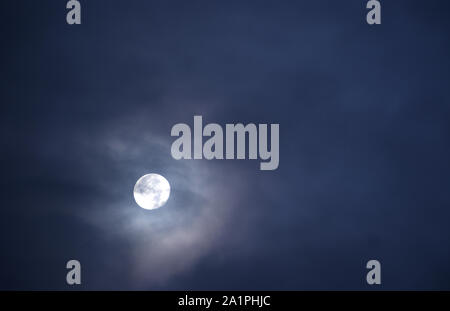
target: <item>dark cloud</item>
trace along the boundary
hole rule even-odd
[[[82,26],[66,26],[64,1],[28,1],[5,2],[0,10],[3,32],[1,102],[1,160],[2,166],[0,222],[0,289],[65,289],[65,263],[70,259],[80,259],[83,271],[83,289],[365,289],[365,264],[370,258],[382,261],[384,289],[449,289],[449,188],[450,182],[449,111],[449,5],[444,1],[383,1],[382,25],[369,27],[364,20],[365,1],[83,1]],[[170,127],[179,122],[192,124],[194,114],[203,115],[205,123],[280,123],[280,165],[278,171],[259,171],[259,161],[175,161],[170,154]],[[150,172],[163,174],[171,183],[173,193],[165,208],[151,214],[136,207],[131,191],[138,177]]]

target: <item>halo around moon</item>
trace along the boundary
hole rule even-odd
[[[143,176],[136,182],[133,193],[136,203],[141,207],[145,209],[150,210],[156,209],[163,206],[167,201],[170,195],[170,185],[167,179],[160,175],[152,173],[153,174],[147,174]]]

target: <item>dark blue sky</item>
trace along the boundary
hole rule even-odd
[[[68,26],[65,20],[65,1],[16,0],[1,3],[1,134],[0,289],[67,289],[65,263],[70,259],[79,259],[82,267],[82,285],[77,289],[338,289],[373,289],[365,283],[366,261],[377,258],[382,264],[382,289],[450,289],[450,121],[449,1],[382,1],[382,25],[370,26],[365,23],[366,1],[298,1],[82,1],[82,26]],[[170,155],[170,127],[179,122],[192,124],[194,115],[202,115],[205,123],[280,123],[280,165],[277,171],[259,171],[259,161],[176,161]],[[171,181],[172,193],[167,206],[151,213],[137,207],[131,194],[135,182],[142,174],[158,172]]]

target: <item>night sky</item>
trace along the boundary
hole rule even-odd
[[[299,290],[450,289],[450,3],[444,0],[418,1],[408,0],[382,1],[382,25],[370,26],[366,23],[366,0],[337,1],[329,0],[264,1],[224,0],[143,1],[82,0],[82,25],[66,25],[66,0],[10,0],[1,2],[1,114],[0,289],[195,290]],[[260,171],[259,160],[174,160],[171,155],[171,127],[179,122],[193,126],[193,115],[202,115],[205,123],[280,123],[280,165],[276,171]],[[172,186],[170,199],[162,209],[150,211],[139,208],[132,197],[135,181],[148,172],[164,175]],[[366,285],[366,262],[372,259],[381,261],[382,286]],[[66,264],[71,258],[81,261],[82,285],[66,285]]]

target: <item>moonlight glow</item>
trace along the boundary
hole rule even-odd
[[[167,201],[170,195],[170,185],[168,181],[162,176],[158,174],[148,174],[141,177],[136,183],[134,189],[134,197],[137,204],[142,208],[150,210],[158,208],[164,205]]]

